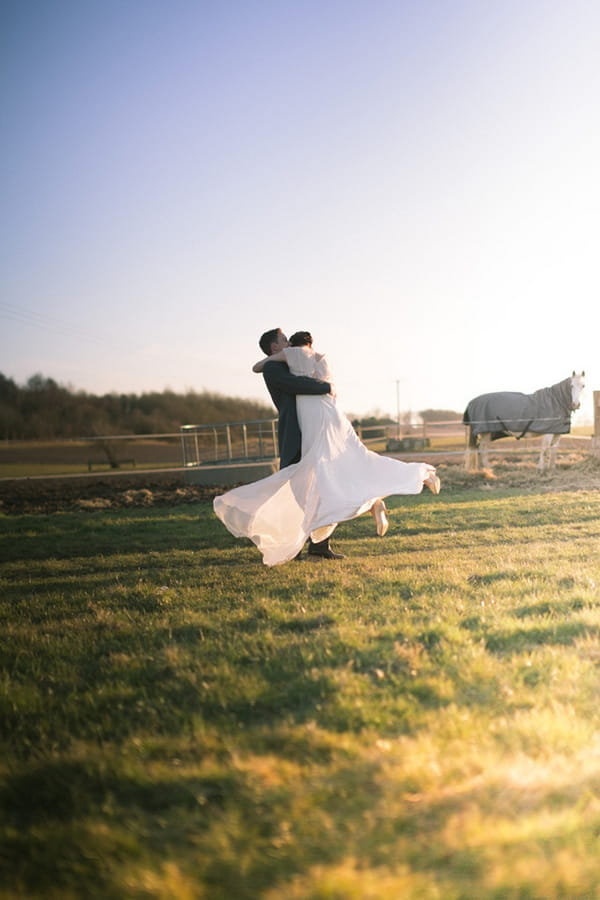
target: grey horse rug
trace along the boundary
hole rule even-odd
[[[471,434],[472,438],[483,433],[489,433],[492,440],[512,436],[521,437],[527,432],[542,434],[563,434],[570,433],[572,404],[571,379],[568,378],[552,386],[540,389],[531,394],[512,392],[496,392],[481,395],[470,401],[463,415],[463,424],[471,426]]]

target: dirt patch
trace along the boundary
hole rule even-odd
[[[6,514],[40,513],[47,514],[63,511],[91,511],[109,509],[211,503],[214,497],[228,489],[220,486],[186,485],[180,475],[143,472],[134,475],[50,478],[13,479],[0,481],[0,511]],[[467,473],[460,462],[440,462],[438,470],[442,483],[442,497],[445,490],[478,489],[488,492],[503,488],[515,488],[525,492],[544,492],[600,490],[600,460],[585,454],[573,454],[563,458],[552,472],[538,474],[533,461],[517,459],[496,464],[490,473]]]
[[[6,514],[41,513],[45,514],[64,511],[109,509],[174,505],[211,502],[215,495],[223,492],[226,488],[184,484],[182,477],[166,476],[146,472],[133,475],[121,475],[117,477],[95,476],[76,478],[45,478],[0,480],[0,510]]]

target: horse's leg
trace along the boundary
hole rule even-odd
[[[538,471],[542,472],[553,465],[551,449],[555,440],[559,435],[544,434],[541,436],[540,453],[537,466]]]
[[[488,452],[491,441],[490,434],[486,433],[479,436],[479,455],[480,467],[486,470],[490,470]]]
[[[549,451],[549,466],[552,470],[555,466],[558,447],[560,440],[560,434],[556,434],[551,436]]]
[[[473,436],[472,430],[472,426],[468,424],[466,434],[465,465],[465,471],[474,471],[477,467],[477,438]]]
[[[546,441],[547,435],[541,435],[540,446],[540,452],[537,464],[537,468],[539,472],[543,472],[545,467],[545,461]]]

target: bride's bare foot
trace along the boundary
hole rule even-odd
[[[439,494],[441,487],[441,483],[440,479],[435,472],[431,472],[425,480],[424,483],[431,491],[435,495]]]
[[[387,509],[383,500],[384,499],[378,498],[373,504],[370,510],[376,523],[376,528],[378,536],[384,536],[388,530],[389,524],[387,516]]]

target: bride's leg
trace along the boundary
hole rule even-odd
[[[428,487],[433,494],[439,494],[441,487],[441,483],[440,479],[437,475],[434,468],[430,468],[432,469],[424,480],[424,485]]]
[[[376,524],[376,528],[378,536],[384,536],[388,530],[389,524],[387,516],[387,508],[382,498],[378,498],[373,504],[370,509],[371,514],[372,514]]]

